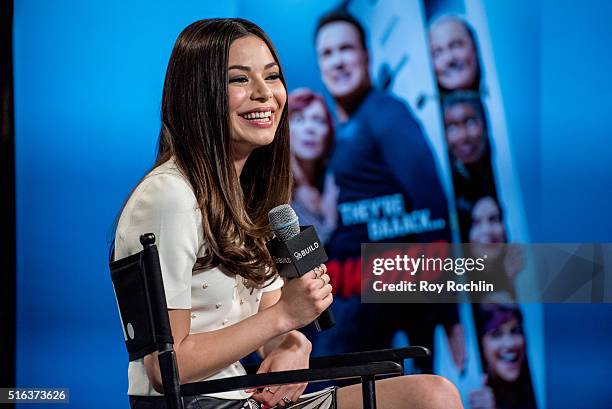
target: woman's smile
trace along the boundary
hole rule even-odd
[[[268,128],[273,126],[275,118],[275,109],[270,107],[260,107],[238,114],[241,119],[246,123],[251,126],[258,128]]]

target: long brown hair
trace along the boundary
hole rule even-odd
[[[206,256],[199,258],[194,269],[201,269],[220,266],[230,273],[241,275],[257,285],[261,285],[275,274],[276,270],[264,244],[271,234],[266,213],[273,207],[290,201],[291,183],[288,117],[286,103],[272,144],[254,149],[243,168],[240,177],[236,173],[231,155],[228,98],[228,64],[230,45],[237,39],[253,34],[265,42],[280,68],[280,62],[273,44],[260,27],[244,19],[204,19],[191,24],[181,32],[174,46],[168,65],[163,90],[161,113],[162,121],[155,167],[174,157],[178,166],[191,183],[203,218],[203,236],[209,248]],[[284,75],[280,70],[281,82],[286,86]]]

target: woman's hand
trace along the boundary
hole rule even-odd
[[[287,323],[290,330],[297,329],[306,326],[321,314],[324,310],[330,306],[333,300],[332,287],[329,283],[330,278],[326,273],[326,265],[322,265],[298,278],[287,280],[282,290],[281,296],[279,300],[272,308],[276,309],[282,319]]]
[[[265,373],[308,368],[311,349],[311,345],[304,335],[296,331],[293,331],[287,334],[283,342],[276,348],[268,354],[261,364],[257,373]],[[282,407],[297,400],[306,388],[307,384],[303,383],[301,384],[292,384],[266,388],[260,392],[254,393],[252,397],[266,406],[270,407],[278,405]]]
[[[494,394],[492,388],[487,385],[487,376],[485,374],[482,381],[483,386],[479,389],[471,391],[469,395],[470,409],[496,409],[496,403]]]

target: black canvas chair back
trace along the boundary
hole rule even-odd
[[[158,252],[155,243],[155,236],[151,233],[141,235],[140,241],[144,249],[138,253],[110,263],[111,277],[119,310],[127,350],[130,362],[141,358],[153,352],[158,351],[166,399],[168,408],[182,408],[178,378],[173,348],[173,340],[170,326]],[[165,372],[171,375],[164,377]]]

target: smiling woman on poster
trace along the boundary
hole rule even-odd
[[[266,215],[274,206],[289,202],[291,187],[289,136],[285,81],[275,49],[266,34],[251,22],[240,19],[211,19],[194,22],[179,35],[169,61],[162,97],[162,123],[156,163],[132,192],[121,213],[115,236],[115,258],[122,258],[140,251],[139,235],[152,231],[157,237],[164,284],[181,383],[240,375],[246,373],[238,360],[257,350],[263,358],[259,373],[308,367],[311,343],[297,330],[311,322],[332,303],[331,286],[323,265],[299,278],[282,283],[264,244],[271,235]],[[443,378],[431,376],[413,376],[377,381],[377,398],[381,408],[459,408],[461,404],[455,388]],[[300,403],[305,384],[268,387],[260,391],[247,390],[185,398],[187,408],[257,408],[261,405],[289,407]],[[130,364],[128,372],[131,408],[163,408],[164,403],[157,359],[154,353]],[[315,393],[320,399],[317,408],[357,409],[361,407],[360,385],[339,389],[331,388]]]
[[[327,242],[335,227],[337,220],[337,212],[336,205],[338,192],[332,174],[325,172],[334,140],[334,129],[332,117],[322,96],[307,88],[298,88],[290,93],[288,98],[289,120],[291,139],[291,160],[294,185],[293,186],[292,205],[302,225],[310,225],[314,226],[323,245]]]
[[[523,323],[523,316],[517,305],[512,303],[502,304],[484,304],[474,305],[479,347],[481,352],[484,374],[481,387],[470,392],[469,396],[470,408],[475,409],[536,409],[535,398],[527,358],[527,346]]]

